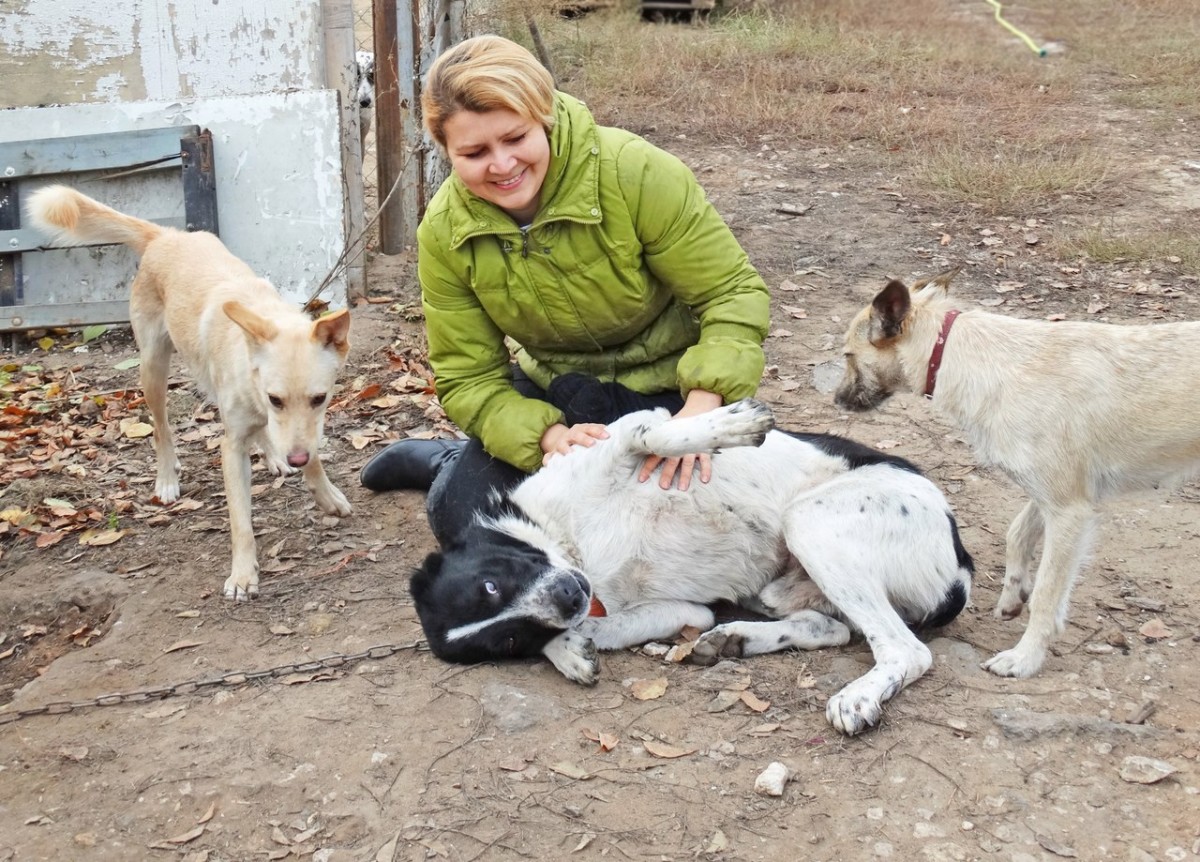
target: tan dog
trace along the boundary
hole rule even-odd
[[[834,400],[846,410],[874,409],[895,392],[925,392],[935,407],[963,431],[982,462],[999,467],[1031,497],[1007,533],[1006,576],[995,614],[1004,620],[1018,617],[1030,596],[1030,621],[1018,644],[984,662],[984,668],[1000,676],[1029,677],[1040,669],[1051,641],[1065,628],[1070,590],[1090,544],[1099,505],[1108,498],[1182,479],[1200,470],[1200,408],[1190,370],[1200,366],[1200,322],[1144,326],[1014,319],[977,310],[962,310],[948,294],[952,271],[915,286],[912,293],[900,281],[891,281],[851,323],[845,339],[846,372]],[[1038,541],[1045,543],[1039,564],[1036,554]]]
[[[130,320],[140,352],[141,385],[154,423],[154,443],[157,460],[156,497],[166,505],[179,499],[179,464],[167,415],[167,385],[171,354],[178,351],[199,385],[219,407],[225,432],[221,445],[222,467],[231,524],[232,572],[223,586],[226,598],[243,599],[258,595],[258,564],[251,515],[251,445],[258,444],[271,471],[279,476],[300,470],[318,505],[329,514],[347,516],[351,505],[325,474],[318,453],[325,413],[338,373],[348,354],[349,315],[345,309],[314,322],[280,297],[273,287],[227,250],[216,236],[205,232],[188,233],[124,215],[65,186],[50,186],[33,193],[26,208],[33,224],[66,245],[118,243],[131,247],[142,259],[130,293]]]

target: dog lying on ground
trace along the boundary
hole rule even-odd
[[[876,665],[828,700],[827,719],[845,734],[856,734],[880,721],[883,704],[929,670],[932,655],[908,626],[944,626],[962,610],[969,595],[974,564],[959,540],[956,523],[942,494],[908,462],[831,435],[792,435],[774,430],[770,409],[755,401],[742,401],[695,417],[671,419],[666,410],[635,412],[608,425],[609,439],[552,459],[440,553],[431,554],[410,581],[416,609],[433,652],[447,661],[468,662],[543,654],[571,681],[595,684],[599,671],[596,650],[614,650],[676,635],[685,625],[704,630],[692,653],[700,660],[841,645],[858,629],[871,645]],[[714,453],[711,481],[682,492],[635,481],[647,454],[670,456]],[[715,624],[710,602],[738,601],[776,619]]]
[[[31,223],[64,245],[120,243],[131,247],[142,259],[131,287],[129,315],[140,354],[141,385],[154,425],[153,441],[157,460],[156,497],[165,505],[179,499],[179,464],[167,415],[167,385],[171,355],[178,351],[199,385],[218,406],[225,429],[221,445],[222,469],[231,525],[232,571],[223,587],[226,598],[243,599],[258,595],[258,564],[251,515],[251,445],[259,445],[269,469],[277,475],[300,471],[322,511],[344,517],[352,511],[346,497],[329,480],[317,455],[325,414],[338,373],[348,355],[349,312],[342,310],[314,322],[235,256],[211,232],[188,233],[124,215],[66,186],[50,186],[33,193],[27,206]]]
[[[1028,677],[1040,670],[1050,643],[1065,627],[1070,591],[1091,541],[1098,507],[1106,498],[1180,479],[1200,470],[1200,415],[1188,370],[1200,363],[1200,323],[1124,326],[1096,323],[1021,320],[961,307],[948,293],[953,271],[909,288],[893,280],[852,321],[845,339],[846,372],[834,398],[844,409],[874,409],[895,392],[925,392],[937,409],[963,430],[981,461],[1000,468],[1031,498],[1007,531],[1006,576],[995,613],[1000,619],[1014,619],[1030,602],[1030,622],[1016,646],[992,657],[983,667],[1000,676]],[[1039,563],[1036,553],[1039,541],[1044,545]]]

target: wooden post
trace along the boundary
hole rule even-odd
[[[359,106],[352,96],[356,91],[354,16],[352,0],[321,0],[325,62],[325,78],[328,86],[337,90],[339,94],[343,190],[345,201],[345,215],[343,229],[348,244],[359,242],[365,230],[365,214]],[[367,291],[364,256],[361,249],[347,259],[345,274],[348,303],[365,296]]]
[[[421,0],[374,0],[374,35],[376,51],[376,156],[378,171],[378,192],[381,205],[379,218],[381,251],[385,254],[400,254],[415,243],[416,231],[425,201],[424,186],[424,154],[421,130],[418,122],[420,87],[418,59],[421,53],[420,22]],[[391,194],[387,206],[381,204]]]

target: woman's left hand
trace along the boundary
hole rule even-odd
[[[663,490],[670,489],[678,476],[678,490],[685,491],[689,488],[697,463],[699,467],[700,481],[707,484],[711,478],[711,457],[708,453],[687,455],[680,457],[647,456],[638,475],[638,482],[647,482],[657,468],[661,467],[659,485]],[[697,389],[689,392],[684,406],[672,419],[683,418],[700,414],[715,409],[723,405],[723,397],[717,394]]]

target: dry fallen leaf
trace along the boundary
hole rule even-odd
[[[692,748],[683,748],[656,740],[645,740],[643,744],[647,752],[657,757],[671,759],[686,756],[694,753],[698,749]]]
[[[88,530],[80,535],[79,544],[89,546],[104,546],[111,545],[127,534],[125,530]]]
[[[197,647],[206,643],[201,641],[195,641],[181,640],[171,645],[163,650],[164,654],[180,650]]]
[[[569,762],[561,761],[548,766],[551,771],[572,779],[579,780],[588,780],[591,776],[587,771],[576,765]]]
[[[659,678],[651,680],[634,680],[630,686],[631,692],[636,699],[641,700],[647,700],[660,698],[665,692],[668,686],[668,682],[666,678]]]
[[[183,844],[188,843],[194,840],[204,833],[205,829],[205,825],[200,825],[189,831],[174,837],[166,839],[167,842],[173,844]]]
[[[1153,618],[1140,627],[1139,632],[1143,637],[1158,639],[1164,639],[1172,636],[1171,630],[1158,618]]]
[[[619,738],[611,734],[586,728],[581,731],[584,737],[599,744],[601,751],[606,752],[613,750],[619,742]]]
[[[770,702],[761,699],[747,690],[740,693],[740,699],[745,705],[756,712],[762,712],[770,707]]]

